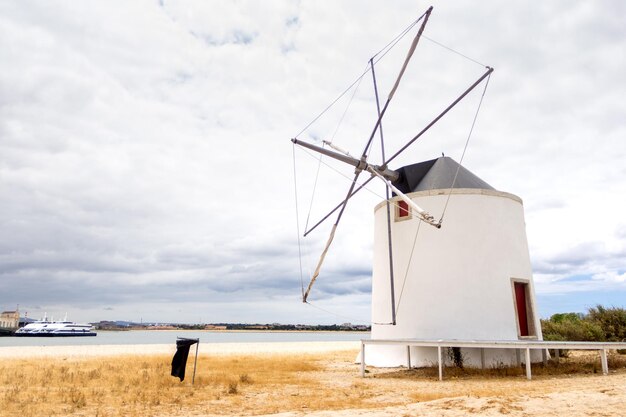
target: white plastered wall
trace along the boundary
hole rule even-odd
[[[419,221],[414,214],[411,220],[395,221],[392,209],[392,238],[394,259],[395,295],[397,309],[396,326],[391,325],[391,306],[386,210],[384,202],[375,208],[375,231],[372,298],[372,339],[401,339],[520,340],[511,279],[517,279],[529,282],[529,306],[534,313],[533,323],[536,334],[532,339],[542,339],[535,300],[522,203],[519,198],[511,194],[491,190],[469,189],[453,189],[440,230]],[[391,346],[372,346],[367,349],[366,363],[375,366],[400,366],[406,364],[406,348]],[[438,219],[446,202],[448,190],[434,190],[409,194],[410,198]],[[484,350],[486,366],[517,363],[516,351],[498,350]],[[412,366],[424,366],[436,363],[436,348],[412,348]],[[476,366],[481,364],[480,350],[476,349],[462,349],[465,365]],[[541,360],[541,352],[534,351],[532,361]]]

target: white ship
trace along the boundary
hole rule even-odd
[[[45,314],[43,319],[26,325],[15,332],[15,336],[28,337],[67,337],[90,336],[97,336],[93,326],[89,324],[83,324],[72,322],[67,320],[67,316],[63,321],[48,320]]]

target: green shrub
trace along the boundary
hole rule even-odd
[[[596,307],[590,308],[587,317],[588,320],[598,325],[602,328],[604,335],[604,340],[614,342],[626,341],[626,309],[613,307],[611,308],[606,308],[601,305],[597,305]]]
[[[581,318],[575,313],[562,314],[554,315],[548,320],[541,320],[542,330],[544,340],[555,341],[604,341],[604,333],[599,324]]]
[[[565,321],[571,321],[575,322],[577,321],[584,320],[586,316],[582,313],[575,313],[571,312],[573,313],[560,313],[554,314],[550,317],[550,321],[556,323],[561,323]]]
[[[560,313],[552,315],[549,320],[541,320],[542,331],[544,340],[553,341],[602,341],[617,342],[626,341],[626,309],[613,307],[607,308],[601,305],[589,309],[588,314],[576,313]],[[626,353],[626,351],[622,350],[619,353]]]

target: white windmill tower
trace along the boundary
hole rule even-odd
[[[387,199],[375,207],[375,232],[372,288],[372,339],[472,340],[493,341],[542,338],[536,305],[521,199],[511,194],[498,191],[451,159],[444,157],[394,169],[388,165],[425,133],[470,92],[489,77],[493,71],[491,67],[423,129],[390,157],[385,158],[383,148],[383,162],[379,165],[370,164],[366,159],[375,135],[380,134],[383,145],[382,120],[421,36],[431,12],[431,7],[420,19],[422,23],[415,37],[399,75],[383,107],[378,106],[378,117],[361,157],[357,159],[337,148],[338,152],[319,147],[294,138],[293,143],[355,166],[355,176],[344,200],[319,222],[307,231],[306,235],[332,214],[338,212],[329,237],[303,298],[305,302],[320,271],[346,206],[351,197],[374,178],[386,183]],[[399,346],[373,346],[368,349],[367,364],[377,366],[397,366],[406,364],[406,348]],[[491,348],[483,357],[478,349],[462,349],[464,365],[516,363],[516,351]],[[421,366],[436,363],[436,349],[412,347],[410,365]],[[364,170],[372,176],[357,187],[357,179]],[[374,71],[374,61],[370,60],[372,75]],[[437,221],[431,213],[442,216]]]
[[[375,228],[372,297],[372,339],[476,340],[487,341],[542,339],[541,329],[536,307],[522,202],[518,196],[496,190],[447,156],[436,159],[401,168],[402,181],[397,185],[412,201],[432,213],[445,212],[444,225],[439,229],[422,227],[403,200],[397,197],[391,200],[395,205],[388,230],[386,203],[380,203],[375,210]],[[519,359],[513,349],[462,349],[464,365],[515,364]],[[397,366],[406,364],[406,349],[395,346],[371,346],[368,350],[368,364],[379,366]],[[410,355],[412,365],[425,366],[437,362],[436,349],[413,347]],[[395,325],[390,325],[390,272],[388,250],[388,235],[392,240],[395,281]],[[534,352],[533,361],[540,361],[540,352]]]

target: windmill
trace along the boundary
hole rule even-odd
[[[525,232],[521,199],[511,194],[497,191],[450,158],[444,157],[392,169],[390,164],[426,133],[471,92],[482,83],[486,89],[493,68],[487,66],[481,75],[422,129],[390,156],[386,158],[382,126],[384,118],[422,36],[432,11],[432,6],[415,22],[421,22],[396,79],[384,103],[380,105],[373,58],[368,61],[373,80],[378,116],[362,151],[358,158],[326,141],[327,149],[293,137],[292,143],[354,167],[354,175],[344,199],[325,216],[305,232],[305,237],[334,214],[335,220],[302,299],[305,303],[321,271],[349,201],[371,181],[379,181],[385,185],[385,200],[375,208],[375,236],[372,293],[372,338],[430,338],[500,340],[514,338],[542,338],[535,306],[533,284]],[[377,352],[368,354],[369,365],[396,366],[405,363],[405,354],[392,346],[379,346]],[[413,348],[412,358],[415,364],[428,364],[434,354],[426,348]],[[376,135],[380,137],[382,160],[380,164],[371,163],[368,158]],[[493,350],[487,360],[494,363],[512,363],[516,360],[509,353]],[[464,352],[468,364],[485,361],[484,353]],[[370,174],[369,178],[359,185],[357,181],[363,173]]]

